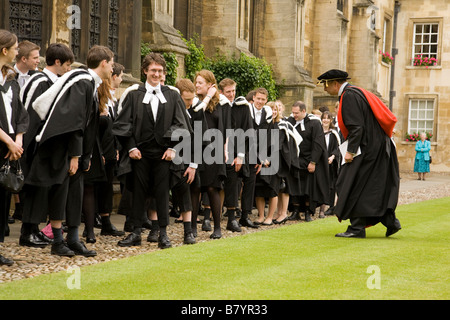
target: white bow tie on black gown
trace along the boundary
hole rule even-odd
[[[147,84],[146,87],[147,92],[146,93],[144,97],[143,102],[145,104],[147,104],[151,103],[151,107],[152,111],[155,121],[156,121],[157,114],[159,103],[159,102],[163,103],[163,104],[167,102],[167,101],[161,91],[160,87],[153,87]]]

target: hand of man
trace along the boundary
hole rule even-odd
[[[196,169],[192,168],[193,167],[188,167],[185,172],[183,176],[186,177],[186,176],[188,177],[186,182],[189,184],[190,184],[194,181],[195,177]]]
[[[236,157],[232,163],[232,164],[230,165],[235,166],[235,172],[239,172],[241,168],[243,163],[243,159],[239,157]]]
[[[171,149],[167,149],[162,158],[164,160],[168,161],[172,161],[175,157],[175,152]]]
[[[345,155],[344,159],[346,163],[351,163],[353,161],[354,157],[351,153],[347,152]]]
[[[75,175],[78,170],[79,162],[79,158],[77,157],[72,157],[70,161],[69,170],[69,175],[71,176]]]
[[[311,162],[308,164],[308,165],[307,169],[309,173],[314,173],[316,168],[316,164]]]
[[[134,149],[133,151],[129,152],[129,157],[134,160],[138,160],[142,159],[142,157],[141,153],[139,149]]]

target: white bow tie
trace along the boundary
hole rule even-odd
[[[153,96],[153,95],[157,97],[162,104],[166,103],[167,101],[161,91],[159,87],[154,88],[154,87],[149,86],[148,88],[147,86],[147,91],[144,97],[143,102],[145,104],[149,104]]]

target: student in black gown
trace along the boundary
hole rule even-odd
[[[219,92],[225,96],[229,100],[232,105],[231,110],[231,124],[234,134],[229,137],[228,150],[229,160],[227,164],[227,176],[224,185],[224,203],[227,209],[227,230],[235,232],[241,232],[241,226],[247,227],[258,228],[248,217],[248,210],[242,211],[240,216],[239,223],[235,219],[239,213],[239,199],[242,189],[243,179],[248,178],[250,173],[249,154],[249,142],[252,137],[250,136],[253,131],[253,124],[248,101],[242,96],[235,98],[236,92],[236,82],[228,78],[224,78],[219,84]]]
[[[231,128],[230,102],[225,97],[220,101],[219,91],[212,97],[208,95],[208,91],[212,86],[217,87],[215,76],[210,70],[202,70],[196,73],[194,82],[198,98],[203,101],[206,99],[205,115],[208,127],[207,133],[211,133],[211,142],[203,149],[203,168],[200,172],[200,179],[203,191],[207,192],[209,200],[214,223],[214,229],[209,238],[218,239],[222,237],[220,226],[221,214],[222,210],[220,192],[223,188],[224,181],[226,177],[227,147],[227,141],[226,130]]]
[[[337,180],[340,163],[340,152],[339,147],[341,143],[339,133],[335,129],[333,123],[333,119],[329,111],[324,111],[321,116],[322,126],[324,131],[328,154],[329,173],[330,181],[330,194],[328,202],[330,206],[327,212],[332,212],[335,204],[336,189],[335,185]],[[320,205],[319,218],[325,218],[325,210],[326,204]]]
[[[27,178],[27,183],[36,186],[50,188],[47,201],[51,225],[54,238],[51,253],[63,256],[81,255],[86,256],[96,256],[96,251],[88,250],[79,237],[78,230],[81,220],[84,172],[88,171],[98,128],[98,110],[96,90],[102,79],[111,75],[114,55],[108,48],[101,46],[94,46],[89,51],[87,57],[88,70],[77,69],[67,73],[33,103],[33,108],[45,122],[42,129],[36,139],[39,144]],[[63,219],[68,226],[67,243],[63,239],[61,229]]]
[[[113,98],[111,92],[111,80],[105,77],[98,88],[99,108],[100,116],[96,142],[91,160],[91,166],[89,171],[85,173],[84,182],[83,205],[83,212],[85,224],[86,243],[95,243],[94,224],[97,211],[101,218],[101,235],[119,236],[123,236],[124,232],[117,230],[110,220],[110,213],[112,212],[113,200],[113,182],[114,174],[117,158],[117,152],[114,135],[112,133],[112,129],[113,121],[110,112],[114,107]]]
[[[6,30],[0,30],[0,127],[0,167],[8,160],[15,161],[20,159],[23,153],[23,133],[26,132],[28,125],[28,115],[21,102],[19,96],[20,87],[15,79],[15,74],[12,68],[7,65],[13,62],[18,52],[17,36]],[[7,202],[10,198],[10,193],[2,187],[0,187],[0,242],[4,242],[5,231],[9,214]],[[13,261],[0,255],[0,265],[12,265]]]
[[[25,176],[27,176],[36,151],[37,146],[36,137],[40,132],[45,121],[43,121],[32,107],[33,102],[46,91],[63,75],[71,70],[71,65],[74,60],[74,56],[70,48],[66,45],[58,43],[53,43],[48,46],[45,54],[46,66],[42,72],[38,71],[33,74],[21,90],[21,96],[22,102],[29,115],[29,126],[27,131],[24,136],[24,152],[21,163]],[[19,245],[33,247],[44,247],[51,243],[52,239],[39,230],[39,224],[48,221],[48,215],[47,204],[45,200],[48,196],[48,188],[44,187],[38,187],[25,184],[20,194],[21,202],[23,206],[23,211],[21,232],[19,240]]]
[[[300,146],[299,166],[300,168],[300,187],[301,197],[292,197],[293,213],[290,219],[299,219],[299,212],[304,210],[305,214],[305,221],[311,221],[317,207],[323,204],[327,204],[329,196],[329,184],[328,153],[326,147],[324,134],[320,119],[314,115],[307,114],[306,109],[306,105],[301,101],[296,101],[292,108],[292,115],[288,120],[296,129],[303,139]]]
[[[151,53],[144,58],[142,70],[146,77],[146,83],[142,86],[137,85],[126,89],[119,102],[118,115],[113,125],[113,132],[126,152],[120,161],[119,169],[123,174],[128,173],[127,187],[130,187],[133,194],[131,221],[134,229],[126,238],[118,242],[119,246],[132,246],[141,244],[141,234],[144,218],[146,214],[146,200],[150,197],[155,197],[159,228],[158,247],[164,249],[172,246],[166,230],[169,222],[169,197],[171,170],[174,164],[172,161],[176,154],[173,148],[178,142],[172,140],[172,135],[178,130],[186,130],[190,135],[191,131],[184,104],[178,92],[166,86],[161,86],[160,81],[161,76],[165,69],[166,62],[161,54]]]

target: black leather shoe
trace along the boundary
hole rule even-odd
[[[172,246],[170,241],[167,235],[160,235],[158,239],[158,247],[162,249],[164,249],[171,248]]]
[[[53,239],[50,238],[41,231],[35,235],[37,236],[37,237],[44,242],[48,243],[46,244],[51,244],[53,243]]]
[[[108,227],[104,226],[103,225],[100,234],[100,235],[105,236],[124,236],[125,234],[125,232],[117,230],[117,228],[113,225],[112,224]]]
[[[208,219],[204,219],[202,225],[202,231],[211,231],[212,229],[211,225],[211,221]]]
[[[226,228],[228,230],[234,232],[240,232],[242,231],[240,227],[239,226],[238,222],[235,220],[230,220],[232,221],[228,221]]]
[[[76,243],[68,244],[69,249],[71,249],[76,255],[80,255],[86,257],[92,257],[97,255],[97,253],[93,250],[88,250],[84,244],[85,243],[79,242],[74,242]]]
[[[13,265],[14,263],[15,262],[10,259],[3,257],[5,256],[0,255],[0,266],[7,266],[9,267]]]
[[[298,211],[294,211],[291,216],[289,216],[288,220],[301,220],[300,213]]]
[[[210,239],[219,239],[223,236],[222,235],[220,230],[216,230],[218,231],[214,231],[210,236]]]
[[[130,233],[125,239],[118,241],[118,246],[125,247],[137,246],[141,245],[141,236],[134,233]]]
[[[153,243],[159,242],[158,241],[159,235],[159,231],[153,230],[151,230],[147,238],[147,241]]]
[[[71,257],[75,256],[75,252],[69,248],[65,242],[59,242],[57,243],[53,243],[51,249],[51,254],[54,255],[62,256]]]
[[[14,261],[4,257],[0,255],[0,265],[12,266],[14,263]]]
[[[254,229],[259,228],[259,226],[254,224],[249,218],[241,218],[239,221],[240,225],[245,227],[256,228]]]
[[[36,248],[45,248],[49,243],[44,241],[41,239],[35,234],[31,234],[27,235],[21,235],[19,239],[19,244],[20,246],[24,246]]]
[[[330,215],[334,215],[334,209],[335,207],[333,206],[331,207],[330,207],[325,211],[325,215],[328,216]]]
[[[401,230],[401,226],[399,220],[396,220],[394,224],[394,228],[387,228],[387,230],[385,236],[388,237],[396,233],[400,230]]]
[[[305,220],[306,222],[310,222],[312,221],[311,214],[309,212],[305,212]]]
[[[184,244],[195,244],[196,242],[195,238],[192,232],[190,232],[184,235]]]
[[[365,230],[360,231],[362,232],[357,233],[349,232],[339,233],[335,235],[335,237],[352,238],[365,238]]]

